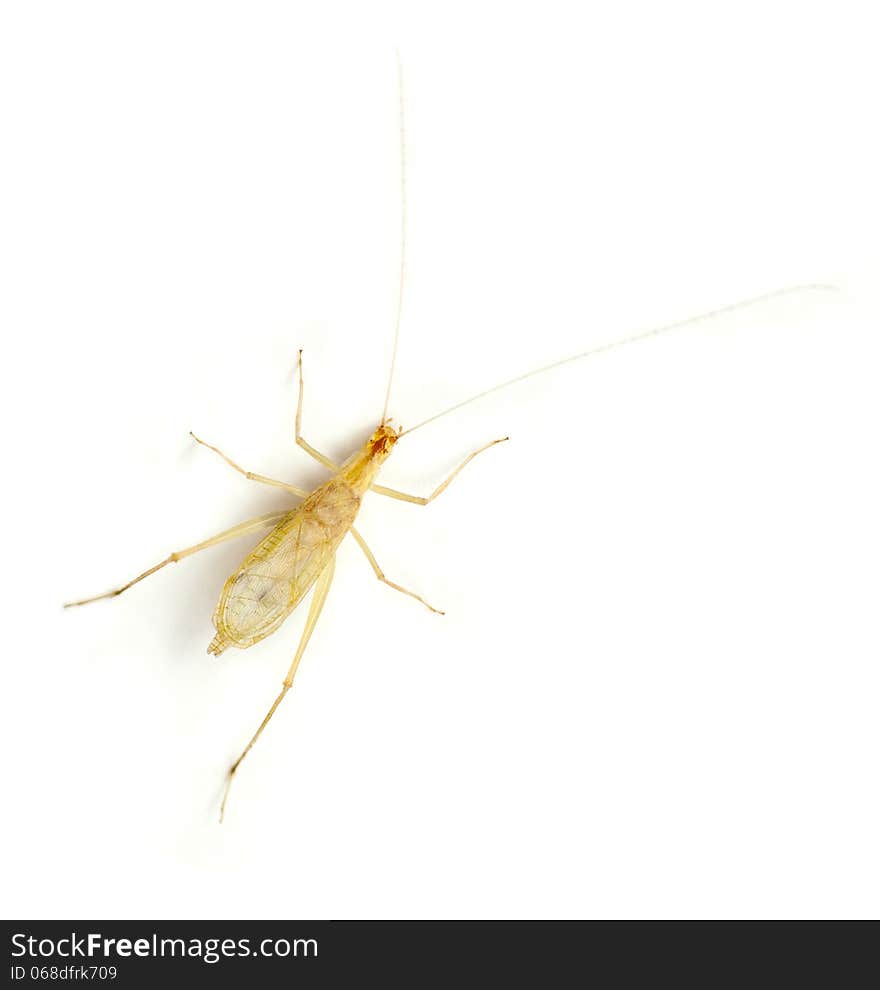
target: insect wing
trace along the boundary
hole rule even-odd
[[[247,648],[274,632],[299,603],[328,564],[354,519],[359,506],[357,497],[349,488],[331,482],[316,491],[299,507],[282,520],[248,555],[226,583],[214,614],[214,623],[217,633],[208,651],[217,654],[228,647]]]

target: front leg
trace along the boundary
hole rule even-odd
[[[308,443],[301,434],[301,427],[302,409],[304,388],[302,366],[302,349],[300,349],[298,365],[299,389],[295,426],[295,435],[296,443],[314,459],[334,473],[338,472],[338,466],[329,458]]]
[[[427,505],[442,493],[467,464],[479,454],[499,443],[507,441],[510,437],[506,437],[495,440],[473,452],[427,497],[409,494],[394,489],[379,485],[371,485],[370,490],[379,494],[396,499],[420,505]]]

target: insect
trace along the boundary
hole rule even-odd
[[[302,351],[298,363],[298,399],[295,423],[295,443],[331,473],[330,478],[311,492],[288,483],[246,470],[219,449],[192,434],[194,440],[222,458],[231,468],[253,481],[280,488],[301,500],[295,507],[254,517],[190,547],[175,552],[120,587],[100,595],[68,603],[65,607],[79,606],[105,598],[116,597],[168,565],[234,538],[268,530],[224,583],[213,617],[215,632],[207,651],[217,657],[231,647],[245,650],[274,633],[312,590],[312,597],[300,641],[279,692],[259,726],[229,770],[219,815],[222,822],[231,785],[239,768],[287,694],[322,611],[333,580],[336,552],[344,538],[350,534],[367,558],[378,580],[411,597],[436,614],[444,614],[415,592],[389,580],[355,524],[364,497],[370,493],[425,506],[437,498],[475,457],[509,438],[497,438],[472,451],[429,496],[412,495],[376,483],[380,469],[401,439],[422,427],[492,393],[568,363],[788,293],[828,287],[802,286],[769,294],[587,350],[506,381],[435,414],[406,430],[394,425],[388,415],[400,331],[405,270],[406,220],[404,116],[403,90],[398,61],[400,112],[400,158],[401,174],[400,259],[396,324],[384,407],[377,426],[360,449],[339,465],[312,446],[301,434],[304,385]]]

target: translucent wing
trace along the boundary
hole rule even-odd
[[[318,489],[286,517],[252,550],[225,584],[213,617],[217,633],[207,651],[218,655],[228,647],[247,648],[274,632],[299,603],[332,558],[355,519],[360,505],[360,498],[348,485],[334,478]]]

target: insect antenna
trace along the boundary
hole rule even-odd
[[[682,320],[601,345],[551,363],[491,387],[431,416],[403,432],[401,436],[408,434],[470,404],[523,381],[573,362],[603,353],[640,341],[761,304],[788,295],[811,292],[837,292],[837,286],[822,284],[806,284],[773,291]]]
[[[400,182],[400,242],[398,292],[396,315],[392,355],[381,422],[386,422],[398,350],[404,289],[407,220],[405,123],[403,73],[399,50],[395,49],[399,103],[399,160]]]

